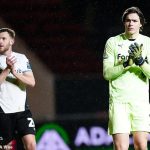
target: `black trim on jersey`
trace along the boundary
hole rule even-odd
[[[29,106],[27,102],[27,97],[26,99],[25,106],[25,110],[29,110]]]
[[[0,107],[0,113],[4,113],[3,109]]]
[[[135,41],[137,39],[127,39],[130,41]]]

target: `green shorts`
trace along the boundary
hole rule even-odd
[[[109,106],[109,117],[108,134],[110,135],[118,133],[129,133],[136,131],[141,131],[150,132],[150,105],[148,104],[142,104],[118,103],[110,103]]]

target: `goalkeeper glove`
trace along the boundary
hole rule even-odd
[[[138,43],[133,43],[135,44],[131,44],[129,47],[129,55],[132,59],[133,57],[133,61],[134,59],[135,64],[141,66],[144,62],[144,60],[142,56],[142,50],[143,44],[139,45]]]
[[[133,62],[133,59],[129,56],[128,60],[124,62],[123,63],[124,68],[129,67],[127,66],[132,66]]]

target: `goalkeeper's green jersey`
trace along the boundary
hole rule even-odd
[[[137,38],[134,40],[128,40],[123,32],[122,34],[109,38],[106,43],[104,52],[103,57],[103,73],[106,80],[109,80],[109,88],[110,102],[132,102],[139,102],[143,103],[144,102],[148,103],[149,101],[149,88],[150,68],[150,64],[149,66],[150,58],[150,38],[146,36],[139,34]],[[143,43],[142,55],[145,60],[145,63],[141,66],[140,67],[133,64],[132,66],[124,68],[122,64],[128,59],[129,55],[128,50],[129,52],[129,46],[136,41],[139,45]]]

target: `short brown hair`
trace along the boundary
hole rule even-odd
[[[143,28],[143,27],[146,22],[143,14],[139,8],[137,7],[131,7],[127,9],[126,9],[123,14],[122,17],[122,22],[124,23],[128,14],[135,13],[139,16],[140,20],[140,22],[142,25],[142,27],[140,29],[142,32]]]
[[[0,33],[4,32],[8,32],[9,35],[13,38],[15,38],[15,31],[9,28],[0,28]]]

